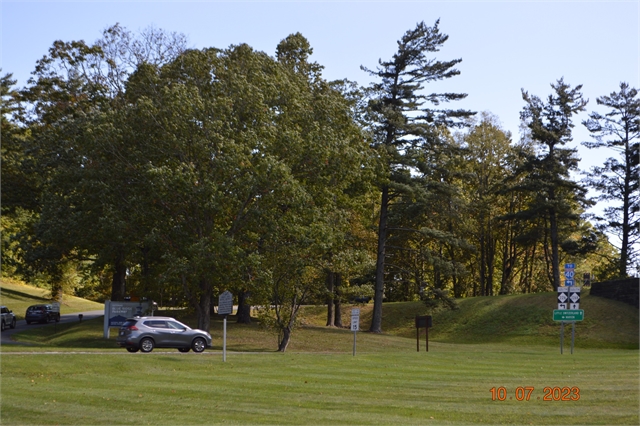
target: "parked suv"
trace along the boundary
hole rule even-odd
[[[13,330],[16,326],[16,318],[12,311],[5,306],[0,306],[1,318],[1,331],[4,331],[8,326]]]
[[[59,322],[60,318],[59,305],[55,304],[40,304],[38,305],[33,305],[28,307],[25,315],[25,319],[27,324],[31,324],[32,322],[36,322],[47,323],[51,321]]]
[[[139,350],[143,352],[151,352],[155,347],[162,348],[176,348],[181,352],[188,352],[192,350],[199,353],[211,347],[212,341],[211,335],[205,331],[197,329],[193,329],[170,317],[152,317],[136,317],[127,319],[120,329],[116,341],[120,347],[124,347],[130,352],[136,352]]]

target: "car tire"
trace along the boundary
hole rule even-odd
[[[178,348],[178,351],[182,353],[186,353],[190,351],[191,348],[185,347],[187,348]]]
[[[193,340],[192,345],[192,350],[197,353],[200,353],[204,351],[206,347],[206,343],[204,339],[199,337]]]
[[[139,349],[137,348],[131,347],[127,347],[126,350],[131,353],[135,353],[139,351]]]
[[[55,318],[55,322],[58,323],[56,322],[60,322],[60,314],[57,314]]]
[[[11,330],[12,329],[15,329],[16,327],[16,321],[15,317],[14,317],[10,325]]]
[[[150,352],[153,350],[154,346],[154,342],[152,338],[146,337],[147,338],[143,338],[140,342],[140,351],[146,353]]]
[[[30,325],[31,323],[32,322],[28,320],[26,321],[27,325]]]

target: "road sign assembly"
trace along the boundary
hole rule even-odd
[[[581,288],[574,286],[575,282],[574,277],[575,264],[565,264],[565,286],[556,288],[558,292],[557,301],[558,309],[553,311],[553,320],[561,322],[560,341],[560,353],[563,354],[564,326],[565,322],[572,322],[571,355],[573,351],[575,336],[575,322],[584,320],[584,311],[580,309],[580,296]]]
[[[219,295],[218,308],[218,315],[224,315],[223,328],[223,362],[226,362],[226,341],[227,319],[227,315],[231,314],[233,310],[233,296],[231,292],[226,291]]]
[[[359,323],[360,309],[358,308],[353,308],[351,311],[351,329],[354,333],[353,350],[353,356],[355,356],[356,352],[356,335],[358,330],[359,332]]]

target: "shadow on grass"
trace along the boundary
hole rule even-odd
[[[11,297],[11,298],[27,302],[40,303],[46,303],[51,302],[49,298],[35,296],[31,294],[23,292],[2,287],[0,290],[0,295],[3,297]]]

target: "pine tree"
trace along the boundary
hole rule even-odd
[[[532,138],[538,145],[538,152],[528,156],[522,169],[528,174],[528,179],[521,185],[521,189],[525,189],[532,194],[536,194],[535,200],[528,208],[529,217],[534,220],[543,217],[548,221],[551,253],[550,260],[551,280],[555,291],[560,284],[559,259],[559,220],[577,220],[579,215],[574,210],[575,202],[586,205],[586,189],[571,179],[569,175],[570,171],[577,169],[578,159],[575,155],[576,150],[562,147],[572,140],[572,116],[585,108],[587,101],[582,98],[581,85],[572,88],[561,79],[551,86],[555,93],[549,96],[546,103],[539,98],[523,90],[522,94],[526,104],[520,117],[527,122]]]
[[[423,84],[450,78],[460,73],[455,67],[462,60],[440,61],[427,56],[437,52],[449,37],[439,31],[439,19],[431,28],[423,22],[418,23],[415,29],[407,31],[398,43],[398,50],[389,61],[380,61],[376,70],[362,69],[381,80],[370,87],[369,119],[373,136],[373,144],[387,168],[380,183],[381,197],[378,236],[374,309],[370,332],[381,332],[385,266],[385,248],[387,237],[387,224],[390,204],[395,196],[406,191],[406,186],[411,184],[411,169],[416,167],[416,152],[438,145],[440,135],[438,128],[459,125],[461,119],[471,115],[470,111],[427,108],[427,102],[438,107],[440,103],[463,99],[467,94],[445,93],[422,94]]]
[[[639,183],[639,175],[638,170],[640,154],[640,100],[637,89],[629,87],[628,83],[621,82],[619,92],[597,98],[597,104],[608,108],[609,112],[603,115],[596,112],[591,113],[588,120],[582,122],[595,138],[595,142],[584,142],[583,145],[593,149],[605,147],[619,152],[620,160],[608,157],[602,167],[594,167],[587,175],[587,183],[600,193],[598,201],[615,201],[619,205],[609,206],[604,209],[604,218],[597,218],[604,222],[603,229],[618,236],[620,240],[620,256],[618,264],[618,273],[620,277],[626,277],[638,254],[634,249],[634,245],[640,240],[640,197],[638,193]]]

